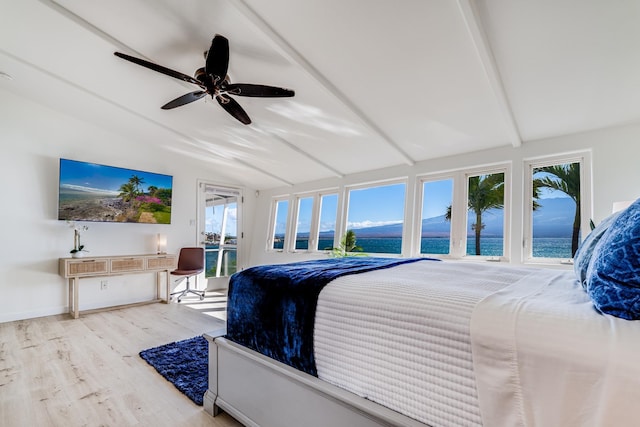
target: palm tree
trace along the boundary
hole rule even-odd
[[[541,195],[541,193],[543,186],[540,180],[538,179],[534,179],[532,185],[533,183],[533,192],[532,209],[533,211],[537,211],[541,206],[538,201]],[[538,171],[539,170],[535,169],[534,168],[534,176]]]
[[[471,225],[475,233],[475,255],[481,255],[480,247],[481,231],[485,226],[482,221],[482,214],[491,209],[502,209],[504,206],[504,173],[497,173],[495,174],[475,176],[469,178],[468,209],[475,213],[475,223]]]
[[[476,220],[472,227],[475,233],[475,255],[481,255],[480,244],[482,230],[485,226],[482,221],[482,214],[486,211],[492,209],[502,209],[504,206],[504,173],[495,173],[497,174],[475,176],[469,178],[468,201],[468,210],[472,210],[475,214]],[[445,213],[445,221],[451,221],[452,215],[452,206],[449,205]]]
[[[342,237],[338,248],[332,248],[331,256],[336,257],[340,257],[355,256],[349,253],[360,252],[364,249],[356,244],[356,236],[354,230],[348,230]]]
[[[123,201],[128,202],[132,201],[137,195],[137,192],[134,184],[131,181],[121,185],[119,189],[120,193],[119,192],[119,197],[121,197]]]
[[[135,187],[135,191],[139,194],[141,193],[141,186],[144,182],[144,179],[136,175],[132,175],[129,179],[129,183],[130,183]]]
[[[343,239],[344,239],[344,250],[347,252],[362,251],[362,248],[356,244],[356,235],[354,231],[350,229],[346,233]]]
[[[579,244],[579,237],[581,217],[580,206],[580,167],[579,163],[569,163],[542,167],[534,169],[534,175],[537,173],[545,173],[553,176],[545,176],[534,180],[534,201],[539,195],[539,189],[543,187],[562,192],[568,196],[575,202],[576,206],[572,232],[572,257],[575,253]]]

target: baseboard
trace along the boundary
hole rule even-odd
[[[64,314],[68,314],[69,310],[67,306],[59,306],[61,307],[56,307],[37,310],[33,310],[24,312],[6,313],[0,314],[0,323],[4,323],[13,321],[26,320],[41,317]]]

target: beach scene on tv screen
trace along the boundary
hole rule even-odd
[[[64,159],[60,159],[58,219],[72,221],[91,221],[148,223],[169,224],[171,219],[172,176],[129,169],[96,164]]]

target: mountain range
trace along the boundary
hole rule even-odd
[[[540,208],[533,212],[533,238],[547,237],[564,238],[571,237],[575,211],[575,203],[570,197],[539,199]],[[403,223],[397,223],[379,226],[354,229],[357,238],[383,238],[400,237],[402,233]],[[444,219],[444,215],[422,219],[422,237],[448,237],[450,228],[450,223]],[[503,229],[503,219],[502,212],[498,210],[493,212],[489,211],[483,215],[483,222],[485,226],[482,235],[488,237],[502,237]],[[331,236],[333,232],[320,232],[320,238]],[[467,234],[473,234],[470,225]]]

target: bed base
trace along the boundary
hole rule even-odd
[[[218,330],[203,335],[209,342],[209,364],[208,377],[209,387],[204,396],[204,410],[214,417],[222,410],[228,413],[244,425],[252,427],[298,427],[303,425],[307,427],[357,427],[390,426],[427,427],[427,425],[318,379],[223,338],[225,332]]]

